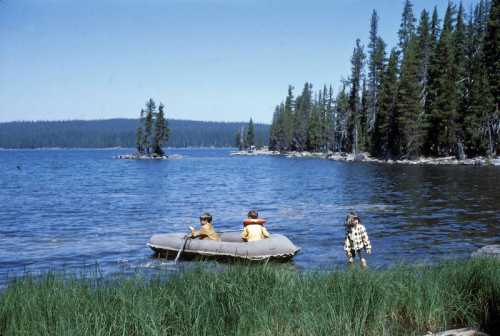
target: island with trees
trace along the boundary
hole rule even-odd
[[[141,109],[140,114],[139,125],[136,131],[136,152],[129,155],[120,155],[116,158],[123,159],[167,159],[168,156],[163,149],[163,145],[167,143],[170,132],[165,114],[165,107],[163,103],[160,103],[158,107],[153,99],[151,98],[145,103],[145,109]]]
[[[360,40],[356,41],[351,60],[351,73],[348,80],[342,80],[339,92],[335,94],[332,86],[325,86],[314,93],[312,83],[306,82],[299,95],[294,96],[294,86],[289,86],[287,96],[275,109],[270,130],[269,149],[300,156],[305,152],[320,152],[333,159],[357,158],[388,162],[427,161],[422,157],[431,158],[433,162],[469,162],[493,160],[500,152],[500,5],[499,1],[480,0],[470,11],[466,10],[461,2],[458,6],[449,1],[442,23],[435,6],[432,12],[423,9],[417,24],[412,3],[406,0],[399,30],[399,44],[388,52],[386,44],[378,32],[379,17],[375,9],[371,17],[368,48],[368,56]]]

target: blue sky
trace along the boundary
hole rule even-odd
[[[0,8],[0,121],[25,120],[103,119],[120,117],[135,118],[149,96],[166,104],[168,118],[203,120],[232,121],[247,120],[251,117],[260,122],[270,122],[275,105],[285,97],[288,83],[300,90],[306,80],[318,87],[331,83],[337,90],[341,77],[348,77],[350,65],[349,60],[356,37],[367,44],[370,16],[374,7],[380,15],[380,34],[391,47],[395,45],[404,0],[331,0],[327,1],[219,0],[91,0],[83,1],[54,0],[1,0]],[[417,18],[423,8],[431,9],[437,4],[441,18],[448,2],[444,0],[413,0]],[[465,0],[464,4],[469,7],[474,0]]]

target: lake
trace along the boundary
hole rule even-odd
[[[152,258],[152,253],[145,244],[153,233],[186,232],[189,225],[197,225],[199,215],[206,211],[213,214],[215,227],[219,230],[239,230],[248,210],[257,209],[262,217],[267,218],[269,231],[286,235],[303,250],[292,262],[300,270],[332,268],[346,263],[343,248],[345,214],[356,209],[367,229],[373,246],[373,255],[369,257],[369,266],[383,267],[398,262],[432,262],[444,259],[465,257],[482,245],[500,243],[500,167],[420,166],[336,162],[318,159],[291,159],[279,157],[229,157],[230,149],[171,149],[168,154],[180,154],[184,159],[163,161],[129,161],[112,159],[117,155],[131,152],[123,149],[102,150],[0,150],[0,285],[4,285],[8,279],[26,272],[38,273],[53,270],[79,272],[98,263],[104,275],[143,270],[154,273],[163,273],[172,269],[172,263]]]

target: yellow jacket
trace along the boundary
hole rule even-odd
[[[245,226],[243,231],[242,234],[242,239],[248,242],[261,240],[270,237],[270,235],[266,228],[262,225],[258,224],[251,224]]]
[[[220,240],[219,236],[215,231],[212,224],[211,223],[207,223],[207,224],[201,226],[200,230],[192,230],[191,237],[191,238],[195,238],[200,237],[198,238],[203,239],[207,238],[213,240]]]

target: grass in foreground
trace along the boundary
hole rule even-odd
[[[118,280],[112,282],[96,279],[63,279],[59,276],[50,274],[39,280],[26,277],[11,284],[0,296],[0,335],[422,335],[427,332],[465,326],[478,326],[492,335],[497,334],[500,303],[500,261],[489,259],[474,259],[466,261],[449,262],[436,266],[399,266],[388,270],[344,271],[298,273],[286,267],[273,265],[237,265],[228,267],[226,271],[218,272],[201,269],[179,273],[168,280],[145,280],[139,277]]]

